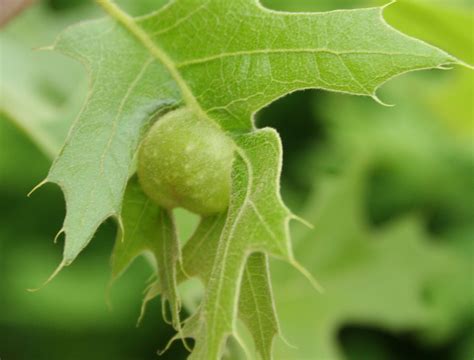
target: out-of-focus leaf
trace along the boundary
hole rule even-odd
[[[462,141],[452,133],[436,112],[431,109],[430,93],[423,90],[433,86],[432,78],[412,78],[388,88],[385,95],[398,105],[393,109],[371,108],[358,99],[330,99],[324,103],[326,116],[333,121],[333,135],[339,149],[349,148],[355,144],[366,147],[367,151],[376,155],[378,177],[387,182],[375,190],[377,195],[373,199],[375,207],[380,200],[392,199],[387,202],[393,211],[399,208],[414,208],[411,204],[418,204],[418,208],[437,208],[442,207],[448,210],[442,215],[447,220],[466,221],[465,217],[473,215],[474,206],[465,201],[466,196],[472,196],[471,180],[469,175],[474,167],[474,159],[470,142]],[[372,214],[377,220],[383,218],[384,209],[376,207]],[[463,216],[455,209],[461,206],[465,208]],[[391,185],[396,191],[387,192],[385,187]]]
[[[58,16],[42,3],[38,3],[13,20],[0,34],[1,49],[0,54],[0,68],[2,80],[0,84],[0,111],[7,119],[17,125],[48,157],[52,158],[58,153],[73,120],[79,110],[86,91],[86,81],[83,70],[77,63],[60,55],[47,51],[34,50],[40,47],[45,47],[52,44],[58,31],[75,21],[94,14],[94,9],[89,7],[77,9],[73,12],[65,12]]]
[[[298,348],[294,350],[278,346],[276,358],[317,358],[338,359],[343,357],[337,342],[337,333],[341,326],[348,322],[378,326],[396,331],[409,328],[430,331],[443,323],[439,318],[448,315],[424,297],[424,292],[437,288],[431,282],[443,274],[451,278],[459,276],[465,269],[458,257],[433,243],[422,227],[419,219],[415,217],[402,218],[376,230],[372,230],[366,220],[363,203],[370,160],[364,154],[340,177],[325,180],[311,203],[319,205],[311,207],[306,215],[316,225],[314,230],[307,232],[295,248],[295,253],[312,272],[317,275],[326,290],[324,294],[315,297],[310,288],[299,278],[288,276],[288,269],[282,269],[275,278],[278,308],[286,336]],[[465,300],[459,306],[468,307],[470,302]],[[455,286],[459,296],[460,288]]]
[[[474,66],[474,31],[472,31],[474,22],[474,8],[472,3],[468,6],[461,6],[459,1],[452,0],[448,1],[444,0],[439,1],[427,0],[397,0],[397,2],[388,7],[385,12],[385,17],[387,21],[398,29],[410,35],[421,39],[431,44],[438,46],[468,63]]]
[[[454,73],[443,83],[443,87],[439,86],[431,90],[428,102],[431,106],[433,113],[437,115],[447,124],[447,128],[457,135],[458,138],[469,146],[474,140],[474,110],[473,106],[474,92],[474,71],[467,69],[455,69]]]

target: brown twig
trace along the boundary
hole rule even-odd
[[[0,0],[0,27],[2,27],[8,23],[12,19],[33,3],[36,0]]]

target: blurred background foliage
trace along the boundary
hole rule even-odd
[[[274,288],[284,336],[297,348],[290,348],[278,339],[275,345],[276,359],[346,359],[353,360],[430,359],[472,359],[474,355],[474,268],[474,146],[473,71],[457,67],[451,71],[430,71],[406,75],[392,81],[380,89],[380,97],[396,107],[382,107],[370,99],[313,91],[298,92],[280,100],[258,113],[258,126],[273,126],[279,130],[284,144],[283,197],[293,209],[315,225],[313,230],[293,225],[296,257],[317,277],[327,291],[318,295],[289,265],[272,262]],[[139,312],[143,288],[151,272],[145,260],[137,261],[110,292],[110,307],[106,300],[110,273],[109,256],[114,240],[115,224],[106,222],[77,262],[39,292],[29,293],[25,289],[41,285],[61,259],[61,244],[51,245],[55,232],[60,228],[64,213],[64,202],[59,190],[50,184],[27,199],[27,192],[44,177],[82,103],[88,80],[80,64],[53,52],[32,50],[52,43],[59,30],[78,21],[102,15],[90,0],[50,0],[37,2],[0,31],[0,357],[7,360],[24,359],[153,359],[174,332],[162,321],[159,301],[152,302],[141,326],[134,328]],[[474,64],[474,30],[472,1],[466,0],[401,0],[385,9],[385,18],[392,26],[445,49],[466,62]],[[277,10],[298,11],[320,11],[385,4],[382,0],[263,0],[264,5]],[[135,15],[145,14],[166,0],[119,0],[119,4]],[[178,215],[181,239],[187,239],[197,219],[181,211]],[[187,353],[178,342],[162,358],[183,360]]]

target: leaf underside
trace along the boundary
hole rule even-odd
[[[90,87],[86,101],[45,181],[57,183],[64,193],[68,211],[62,228],[65,238],[63,265],[69,265],[89,242],[100,224],[109,217],[116,217],[121,229],[113,255],[113,276],[117,277],[136,256],[149,251],[155,256],[158,272],[158,285],[151,289],[148,298],[160,292],[171,307],[172,322],[181,337],[194,337],[195,345],[190,357],[194,359],[217,359],[221,357],[228,335],[236,335],[236,321],[239,316],[249,329],[261,358],[270,359],[273,338],[279,332],[269,280],[268,255],[294,263],[288,229],[290,219],[294,217],[282,202],[279,192],[282,150],[278,134],[270,129],[255,130],[253,122],[254,113],[281,96],[297,90],[315,88],[376,98],[376,88],[394,76],[419,69],[438,68],[457,62],[454,58],[433,47],[399,33],[384,22],[381,8],[314,13],[281,13],[265,9],[255,0],[175,0],[156,12],[142,18],[131,18],[108,0],[98,0],[110,17],[80,24],[67,29],[58,39],[53,48],[81,61],[89,71]],[[171,214],[148,201],[134,178],[136,153],[142,136],[160,113],[183,105],[215,122],[236,144],[236,157],[233,165],[231,201],[227,213],[204,219],[181,253]],[[199,308],[182,326],[179,317],[180,303],[176,283],[186,280],[187,276],[199,277],[205,286],[205,293]]]

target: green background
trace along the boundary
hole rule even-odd
[[[318,359],[319,350],[328,348],[335,358],[360,359],[470,359],[474,358],[473,305],[474,164],[473,71],[460,67],[451,71],[432,71],[406,75],[383,86],[379,96],[396,107],[384,108],[370,99],[313,91],[297,92],[278,101],[258,114],[258,126],[274,126],[281,134],[284,148],[283,197],[293,210],[315,224],[314,231],[292,226],[296,256],[327,287],[324,295],[314,293],[303,279],[286,265],[272,262],[274,288],[283,330],[289,341],[301,345],[299,350],[289,349],[280,340],[275,344],[277,359]],[[174,333],[162,320],[159,302],[153,300],[140,327],[136,327],[143,289],[152,269],[140,258],[108,293],[109,259],[116,229],[112,221],[104,224],[79,259],[42,290],[32,293],[25,289],[39,287],[61,260],[61,239],[55,246],[51,243],[64,217],[64,201],[59,189],[50,184],[27,199],[26,195],[46,174],[50,164],[49,155],[61,142],[82,101],[87,81],[80,65],[58,54],[31,50],[52,43],[56,34],[69,24],[102,15],[93,2],[49,0],[37,3],[2,29],[0,51],[2,91],[0,113],[0,358],[5,359],[152,359]],[[474,61],[472,8],[468,1],[446,0],[429,1],[402,0],[386,9],[385,18],[396,28],[441,47],[471,65]],[[265,0],[263,5],[286,11],[318,11],[374,5],[381,1],[355,1]],[[144,14],[165,1],[125,0],[118,2],[132,14]],[[178,218],[183,237],[190,233],[197,219],[180,211]],[[162,359],[182,359],[187,355],[181,344],[175,343]]]

